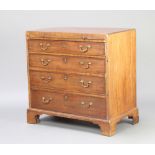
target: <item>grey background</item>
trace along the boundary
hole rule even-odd
[[[155,11],[0,11],[0,143],[155,143],[155,66]],[[46,117],[42,117],[40,124],[34,125],[30,125],[26,124],[26,109],[28,105],[27,75],[25,38],[25,31],[37,28],[56,27],[62,27],[72,26],[81,27],[113,27],[136,28],[137,32],[137,102],[140,113],[140,124],[133,126],[126,120],[122,121],[117,127],[116,135],[110,138],[102,136],[98,127],[88,123],[59,118]]]

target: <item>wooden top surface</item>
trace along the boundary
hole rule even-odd
[[[52,27],[54,28],[49,28],[39,29],[33,30],[36,32],[56,32],[71,33],[79,33],[94,34],[106,34],[117,33],[122,31],[126,31],[130,29],[124,28],[104,28],[98,27],[100,28],[81,27]]]
[[[27,31],[27,38],[35,39],[36,38],[48,38],[52,39],[53,38],[70,39],[76,40],[80,39],[91,40],[106,40],[107,35],[110,34],[117,33],[130,30],[134,30],[133,29],[121,28],[105,28],[97,27],[99,28],[83,27],[55,27],[51,28],[39,29]]]

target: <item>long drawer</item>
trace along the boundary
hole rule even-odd
[[[79,92],[93,94],[105,94],[105,81],[104,77],[87,76],[83,75],[68,74],[64,73],[52,72],[47,72],[41,71],[43,72],[37,71],[30,71],[30,80],[31,86],[37,87],[48,88],[54,88],[60,90],[66,90],[75,92]]]
[[[95,117],[100,118],[105,118],[106,116],[106,105],[105,98],[101,98],[86,96],[83,95],[59,93],[47,91],[37,90],[31,90],[31,107],[41,109],[67,113],[83,116]]]
[[[97,74],[104,75],[105,69],[105,63],[104,59],[85,58],[81,57],[59,56],[49,55],[29,54],[29,59],[30,67],[36,67],[47,70],[54,70],[65,71],[85,73],[93,74]]]
[[[39,40],[28,40],[28,46],[29,52],[37,52],[52,53],[69,54],[77,55],[88,56],[104,56],[105,54],[105,47],[104,43],[89,42],[71,41],[61,41]]]

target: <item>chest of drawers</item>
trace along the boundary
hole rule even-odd
[[[92,28],[52,28],[50,29],[45,29],[33,31],[29,31],[26,33],[27,43],[28,76],[29,92],[29,107],[27,111],[27,122],[33,124],[38,123],[39,116],[43,114],[81,120],[82,121],[88,121],[98,125],[101,129],[103,135],[110,136],[115,133],[117,123],[125,117],[133,120],[133,124],[138,123],[139,118],[136,103],[136,34],[134,29]]]

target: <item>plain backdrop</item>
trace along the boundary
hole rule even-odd
[[[0,11],[0,143],[155,143],[155,11]],[[116,135],[110,138],[108,137],[102,136],[98,127],[88,123],[60,118],[42,117],[40,124],[34,125],[28,125],[26,122],[26,109],[28,105],[27,73],[26,56],[25,33],[26,31],[38,28],[55,27],[107,27],[130,28],[136,28],[137,34],[137,102],[140,114],[140,123],[134,126],[132,126],[128,120],[124,120],[118,125]]]

